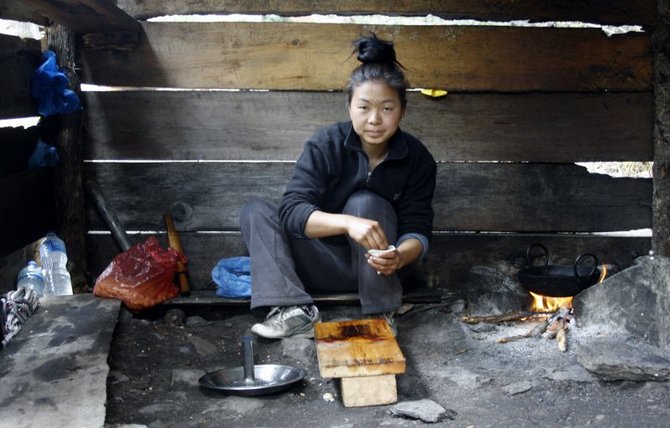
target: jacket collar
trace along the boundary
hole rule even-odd
[[[387,160],[394,159],[404,159],[408,154],[408,148],[404,137],[404,133],[399,127],[395,134],[391,138],[389,144],[389,152],[386,158]],[[347,135],[344,142],[344,147],[348,150],[363,152],[362,145],[360,138],[354,130],[351,122],[349,122]]]

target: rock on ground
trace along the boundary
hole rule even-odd
[[[452,410],[447,410],[437,403],[428,399],[424,399],[420,400],[400,402],[390,408],[390,412],[394,415],[399,416],[403,416],[421,420],[425,422],[432,423],[438,422],[446,417],[453,419],[456,413]]]

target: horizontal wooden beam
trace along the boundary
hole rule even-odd
[[[521,256],[531,244],[538,242],[546,246],[550,253],[552,264],[572,265],[577,256],[586,252],[595,254],[602,263],[614,265],[621,269],[631,265],[635,257],[647,254],[650,248],[650,237],[616,237],[593,235],[477,234],[442,233],[433,236],[428,257],[417,266],[417,271],[408,278],[406,292],[418,287],[441,287],[454,290],[464,290],[469,270],[475,265],[494,266],[508,266],[512,271],[511,262]],[[211,271],[221,258],[248,255],[240,234],[201,234],[180,232],[180,236],[188,262],[189,277],[193,290],[214,290],[216,286],[211,277]],[[110,235],[90,234],[88,238],[89,256],[88,265],[94,280],[104,270],[119,251]],[[156,233],[163,247],[167,246],[167,236],[161,232]],[[144,241],[148,235],[131,235],[135,243]]]
[[[48,25],[48,19],[43,15],[24,2],[23,0],[3,0],[0,4],[0,18],[8,20],[11,20],[23,22],[30,22],[35,24],[44,26]]]
[[[344,87],[351,69],[358,63],[351,55],[352,40],[370,31],[395,42],[399,60],[407,67],[407,76],[414,87],[447,89],[453,91],[580,91],[623,90],[642,91],[650,89],[652,69],[648,33],[634,33],[609,37],[597,29],[532,28],[475,26],[402,26],[342,24],[338,25],[283,23],[142,23],[144,32],[135,49],[118,49],[113,46],[83,50],[83,82],[116,86],[303,90],[338,90]]]
[[[423,16],[431,15],[447,19],[475,19],[485,21],[510,21],[514,20],[547,21],[576,21],[614,25],[631,24],[650,26],[655,23],[655,0],[613,0],[609,1],[597,0],[589,0],[576,2],[559,2],[552,0],[499,0],[494,2],[485,0],[458,0],[446,2],[441,0],[414,0],[410,2],[391,2],[384,0],[325,0],[316,2],[312,0],[271,1],[261,0],[205,0],[186,2],[178,0],[117,0],[118,6],[134,17],[141,19],[164,15],[219,14],[275,14],[285,16],[296,16],[316,14],[359,15]]]
[[[38,0],[22,0],[22,2],[57,23],[76,33],[92,33],[139,32],[140,28],[138,21],[116,6],[113,1],[105,0],[60,0],[56,1]]]
[[[123,91],[119,92],[87,92],[83,94],[88,108],[87,123],[89,142],[84,145],[86,159],[96,160],[127,159],[143,160],[296,160],[303,145],[318,128],[332,122],[348,120],[345,95],[338,92],[217,92]],[[401,125],[403,129],[420,138],[439,161],[529,161],[539,162],[647,161],[652,159],[652,93],[471,94],[453,93],[436,100],[414,92],[408,95],[408,112]]]
[[[568,164],[464,163],[440,163],[438,167],[438,184],[433,205],[435,212],[434,230],[461,231],[486,231],[537,232],[543,231],[580,232],[624,230],[647,228],[651,226],[651,179],[614,178],[599,174],[589,174],[584,167]],[[248,163],[194,163],[87,163],[84,176],[98,182],[101,193],[127,230],[155,230],[161,228],[164,213],[171,213],[178,229],[188,231],[239,229],[239,210],[250,197],[261,197],[276,201],[280,199],[293,169],[293,163],[252,162]],[[88,208],[88,223],[102,225],[93,207]]]

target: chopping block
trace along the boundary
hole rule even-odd
[[[397,402],[396,374],[404,373],[406,369],[406,362],[390,326],[384,319],[369,319],[334,322],[323,322],[315,324],[315,338],[320,374],[322,378],[340,378],[343,403],[346,407],[357,407],[388,404]]]

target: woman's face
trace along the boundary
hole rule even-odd
[[[349,109],[349,113],[355,131],[359,136],[364,146],[384,146],[397,130],[401,119],[404,114],[404,110],[397,92],[382,80],[370,80],[354,88]]]

